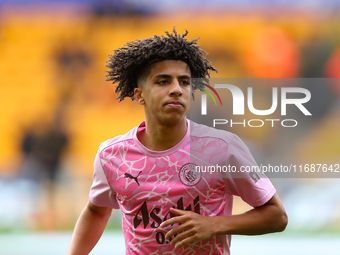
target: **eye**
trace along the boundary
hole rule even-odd
[[[190,81],[186,80],[183,80],[181,83],[184,85],[190,85]]]
[[[167,80],[161,80],[157,82],[157,84],[162,85],[163,85],[167,84]]]

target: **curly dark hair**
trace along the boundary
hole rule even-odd
[[[134,101],[134,89],[138,87],[139,82],[146,77],[150,73],[152,64],[164,60],[180,60],[184,62],[189,66],[192,78],[205,78],[210,77],[209,70],[217,72],[217,71],[210,63],[205,56],[206,52],[200,48],[197,44],[198,39],[194,39],[189,41],[185,38],[188,33],[187,29],[184,34],[178,34],[174,27],[172,34],[165,30],[166,36],[160,36],[156,35],[147,39],[128,42],[125,46],[114,50],[114,55],[109,55],[109,59],[106,63],[106,66],[111,69],[108,72],[106,81],[112,81],[113,84],[118,82],[115,92],[120,95],[118,97],[120,103],[125,97],[129,97]],[[202,85],[197,84],[192,84],[193,91]]]

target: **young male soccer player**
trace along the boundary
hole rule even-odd
[[[210,176],[196,170],[196,166],[211,165],[232,165],[238,167],[256,165],[249,151],[237,136],[225,131],[221,131],[194,123],[186,119],[189,108],[191,91],[196,85],[190,83],[190,77],[209,77],[209,70],[216,71],[205,57],[205,52],[198,47],[195,40],[189,41],[185,38],[187,34],[179,35],[174,29],[173,33],[128,43],[125,47],[116,50],[108,62],[108,80],[119,83],[115,92],[121,93],[118,98],[122,101],[126,97],[134,98],[145,110],[145,121],[124,135],[108,140],[101,144],[95,159],[93,181],[90,193],[90,200],[78,219],[69,248],[68,255],[88,254],[100,238],[110,216],[112,208],[122,208],[122,224],[125,240],[126,254],[228,254],[232,234],[252,235],[283,231],[287,223],[287,216],[275,189],[267,178],[228,178],[228,174]],[[231,215],[233,194],[238,196],[255,208],[241,215]]]

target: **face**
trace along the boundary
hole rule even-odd
[[[165,125],[170,125],[175,124],[185,119],[185,116],[189,110],[190,98],[190,78],[191,74],[187,64],[178,60],[166,60],[152,64],[150,73],[142,83],[140,87],[135,89],[135,98],[137,102],[145,107],[146,120],[154,124],[159,123]]]

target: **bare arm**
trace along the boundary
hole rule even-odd
[[[89,254],[100,238],[104,230],[108,220],[111,214],[112,209],[105,207],[99,207],[94,205],[89,201],[83,210],[77,222],[72,236],[67,255],[85,255]]]
[[[176,247],[181,247],[186,244],[193,242],[207,239],[217,234],[226,234],[230,235],[234,234],[245,235],[256,235],[283,231],[287,225],[288,219],[284,208],[277,194],[275,194],[268,202],[245,213],[238,215],[209,217],[200,215],[193,212],[174,209],[170,209],[172,213],[176,214],[178,216],[168,220],[161,224],[161,227],[165,227],[177,223],[181,223],[181,225],[173,228],[166,235],[166,239],[168,239],[177,234],[177,235],[171,242],[172,246],[177,243]]]
[[[257,235],[276,232],[280,232],[284,230],[288,222],[288,218],[284,208],[277,194],[275,194],[268,202],[261,206],[255,208],[245,213],[239,215],[227,216],[221,216],[219,224],[215,227],[216,234],[228,234],[251,235]]]

